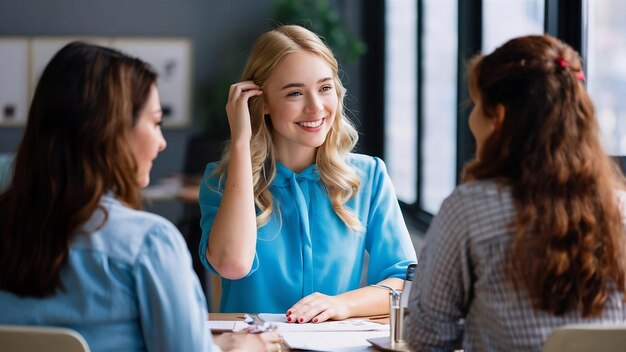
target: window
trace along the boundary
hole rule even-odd
[[[420,193],[421,197],[421,208],[433,214],[437,212],[442,202],[452,191],[456,184],[456,127],[457,105],[456,99],[457,83],[457,53],[458,49],[457,28],[457,1],[449,0],[424,0],[423,5],[423,77],[422,96],[423,106],[421,154],[422,158],[422,176]]]
[[[619,0],[589,0],[588,5],[589,15],[588,19],[587,64],[587,79],[589,91],[595,105],[601,132],[601,141],[606,152],[611,155],[626,155],[626,66],[622,63],[626,62],[626,22],[622,19],[626,9],[626,2]]]
[[[385,56],[385,156],[390,175],[399,199],[405,203],[412,204],[416,202],[417,198],[417,82],[417,9],[416,0],[387,0],[385,12]]]
[[[483,0],[483,52],[487,53],[491,52],[508,40],[519,36],[531,34],[538,34],[540,35],[544,33],[544,9],[545,5],[543,0]]]
[[[626,64],[626,24],[619,15],[626,13],[626,1],[617,0],[386,0],[381,3],[372,0],[371,4],[378,4],[374,16],[377,20],[376,28],[385,27],[384,37],[372,36],[379,42],[384,38],[385,65],[376,67],[378,73],[384,67],[385,85],[375,90],[384,102],[385,129],[382,144],[376,144],[377,151],[384,146],[383,153],[398,195],[409,215],[421,229],[425,229],[439,209],[443,200],[452,192],[458,181],[458,173],[464,162],[473,157],[472,137],[467,124],[463,101],[467,95],[464,62],[479,51],[489,53],[510,39],[524,35],[549,33],[583,51],[588,88],[595,104],[604,146],[609,154],[626,156]],[[384,4],[384,16],[375,14],[381,12]]]

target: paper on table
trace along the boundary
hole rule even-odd
[[[265,322],[270,322],[276,325],[278,331],[283,332],[289,331],[302,332],[310,332],[314,331],[319,332],[327,331],[332,332],[359,331],[389,331],[389,325],[377,323],[366,320],[353,320],[333,321],[318,323],[305,323],[301,324],[297,323],[288,323],[284,314],[270,314],[262,313],[257,316]]]
[[[210,331],[232,331],[236,332],[246,328],[249,325],[241,321],[226,321],[212,320],[208,320]]]
[[[285,314],[265,313],[259,313],[258,316],[259,319],[265,322],[278,322],[287,323],[287,318]]]
[[[372,346],[366,339],[381,337],[389,337],[389,331],[357,331],[329,332],[331,331],[313,333],[307,332],[295,332],[283,332],[281,335],[285,343],[292,349],[299,349],[317,351],[361,351]]]

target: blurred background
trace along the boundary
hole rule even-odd
[[[219,157],[221,142],[228,137],[228,127],[224,109],[229,85],[237,81],[252,43],[260,34],[305,12],[315,15],[322,23],[311,27],[321,29],[328,28],[328,33],[338,32],[342,47],[340,51],[346,60],[342,67],[350,96],[349,107],[355,111],[361,110],[359,56],[365,51],[363,42],[353,38],[359,48],[344,50],[349,40],[341,39],[341,35],[360,37],[362,24],[362,4],[358,1],[305,1],[301,2],[262,0],[222,1],[113,0],[109,1],[83,0],[42,0],[4,1],[0,2],[0,40],[21,39],[47,40],[79,39],[108,45],[111,38],[151,39],[166,40],[170,38],[186,40],[189,45],[189,107],[185,125],[164,123],[164,134],[169,146],[155,162],[152,174],[153,185],[172,175],[201,173],[206,162]],[[10,120],[13,110],[6,101],[10,90],[23,83],[11,79],[10,73],[3,74],[3,58],[8,59],[0,51],[0,82],[0,102],[4,118],[0,118],[0,153],[11,153],[15,151],[23,133],[24,125]],[[183,207],[176,202],[152,202],[146,206],[175,222],[181,217]],[[121,49],[132,53],[132,46],[126,45]],[[154,192],[161,201],[163,192]],[[303,17],[309,25],[313,22]]]
[[[490,51],[516,35],[548,33],[565,41],[581,53],[584,59],[587,86],[595,103],[605,150],[619,160],[626,152],[626,24],[621,18],[626,11],[626,2],[619,0],[245,0],[219,1],[194,0],[0,0],[0,164],[9,164],[22,136],[25,121],[13,121],[14,110],[10,102],[12,91],[25,83],[10,78],[15,73],[8,69],[9,52],[5,44],[14,39],[39,40],[65,38],[97,38],[109,40],[181,40],[188,50],[186,94],[179,91],[189,105],[181,123],[164,123],[164,134],[169,146],[155,162],[152,174],[153,186],[146,191],[146,209],[161,214],[179,226],[187,237],[193,253],[199,232],[195,184],[207,161],[218,160],[222,144],[228,137],[228,127],[224,110],[229,85],[237,81],[251,45],[260,34],[280,24],[298,23],[308,27],[324,37],[339,58],[343,82],[348,91],[346,108],[360,131],[359,152],[382,157],[386,162],[417,249],[421,249],[421,237],[443,200],[457,184],[462,166],[473,157],[474,143],[467,126],[465,63],[476,53]],[[32,47],[22,66],[32,66]],[[7,174],[6,167],[0,167],[0,176]]]

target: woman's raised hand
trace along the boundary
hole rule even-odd
[[[230,127],[232,140],[235,141],[242,139],[250,140],[251,136],[251,129],[250,114],[248,102],[251,97],[260,95],[263,93],[259,86],[252,81],[243,81],[231,85],[229,92],[228,101],[226,105],[226,110]]]

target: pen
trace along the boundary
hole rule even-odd
[[[244,313],[244,322],[248,324],[249,325],[254,325],[255,323],[255,319],[253,317],[246,313],[245,315]]]
[[[248,332],[248,333],[253,334],[268,332],[274,331],[278,328],[277,327],[276,325],[271,323],[265,322],[261,325],[255,323],[255,319],[250,315],[246,313],[244,315],[244,322],[249,325]]]

